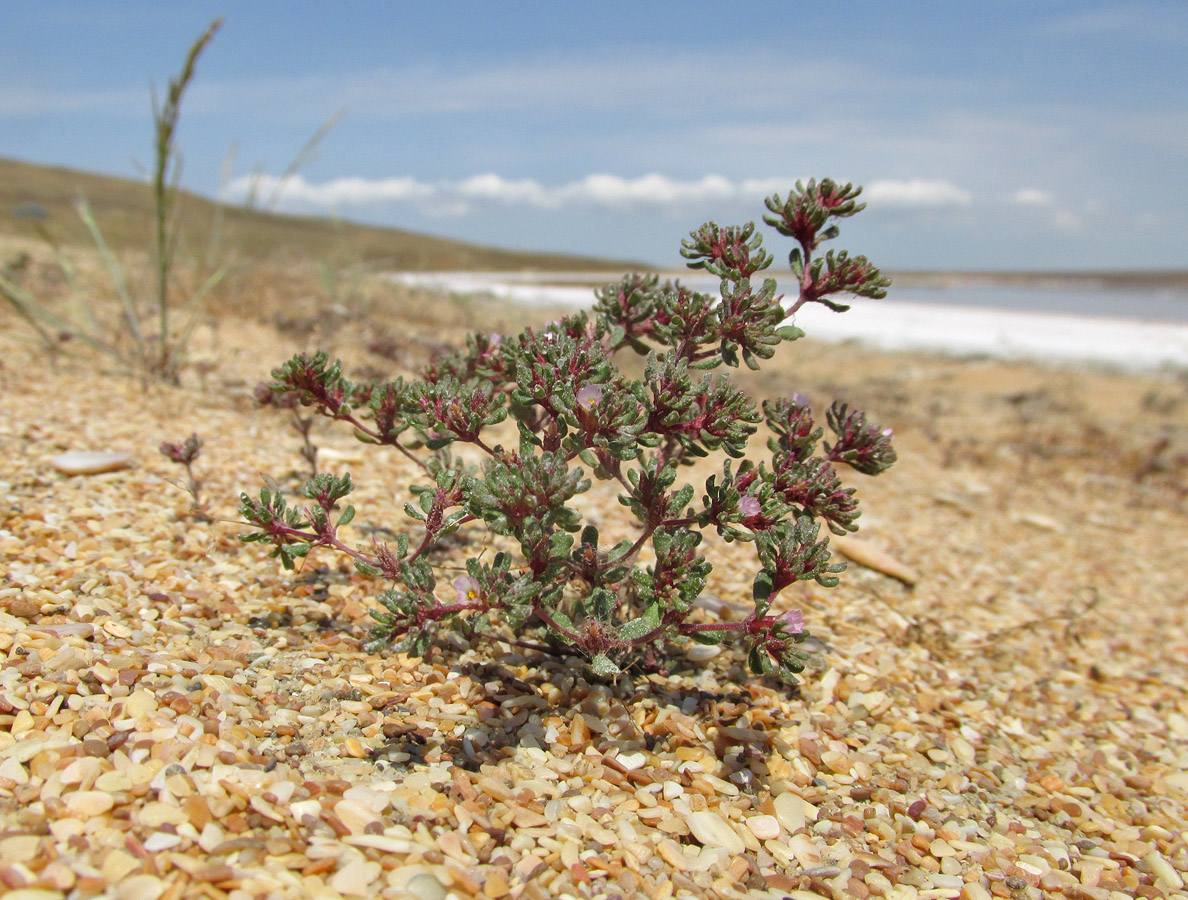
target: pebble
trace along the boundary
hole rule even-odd
[[[792,834],[801,831],[809,821],[816,821],[818,812],[816,807],[792,791],[788,791],[776,797],[773,803],[776,817],[785,830]]]
[[[715,812],[704,810],[691,813],[686,818],[686,822],[693,836],[706,847],[723,848],[733,855],[741,854],[745,849],[745,843],[729,823]]]
[[[96,474],[120,470],[130,465],[131,461],[130,454],[118,452],[82,451],[71,451],[56,456],[50,460],[50,464],[59,471],[68,475],[83,475]]]
[[[166,832],[156,832],[149,835],[143,842],[144,849],[149,853],[153,853],[175,848],[181,843],[182,839],[179,835]]]
[[[637,770],[643,767],[647,761],[646,755],[642,753],[619,754],[616,761],[628,772]]]
[[[129,877],[120,882],[116,889],[116,896],[121,900],[157,900],[164,891],[164,883],[158,876],[144,874]]]
[[[806,869],[811,869],[821,866],[823,859],[822,853],[814,840],[805,834],[797,834],[788,840],[788,848],[801,866]]]
[[[1156,850],[1150,850],[1143,858],[1158,881],[1162,881],[1171,889],[1178,891],[1183,889],[1184,885],[1183,878],[1169,862]]]
[[[777,818],[771,815],[757,815],[749,817],[746,821],[747,826],[755,837],[760,840],[766,840],[778,838],[781,832],[780,824]]]
[[[405,883],[405,891],[410,894],[418,900],[445,900],[448,892],[445,886],[431,874],[424,873],[415,875]]]
[[[685,651],[686,656],[690,661],[699,662],[704,662],[714,658],[722,653],[723,648],[719,645],[694,644]]]
[[[372,882],[378,878],[382,870],[379,863],[369,861],[361,857],[357,857],[349,862],[335,873],[328,882],[328,886],[341,894],[352,896],[365,896],[371,893],[370,886]]]
[[[91,790],[87,791],[77,791],[67,795],[65,799],[66,807],[70,814],[80,818],[90,818],[102,815],[110,811],[114,805],[114,800],[112,796],[102,791]]]
[[[829,545],[854,563],[897,579],[910,586],[917,584],[920,578],[919,573],[887,552],[862,539],[850,537],[831,536]]]

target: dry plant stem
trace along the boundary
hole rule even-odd
[[[170,218],[176,191],[176,180],[180,175],[180,164],[172,165],[176,158],[174,140],[180,112],[182,96],[193,77],[198,57],[214,37],[224,21],[221,17],[214,21],[191,47],[178,77],[170,81],[165,103],[159,109],[154,97],[154,117],[156,133],[153,182],[155,225],[156,273],[156,304],[158,308],[160,352],[157,364],[159,372],[168,373],[176,366],[171,355],[169,335],[169,278],[175,249],[176,229],[171,233]]]

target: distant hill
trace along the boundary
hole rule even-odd
[[[508,271],[513,270],[578,271],[648,269],[640,264],[560,254],[514,251],[477,245],[390,228],[376,227],[327,218],[282,215],[214,202],[187,192],[178,192],[177,209],[185,251],[202,252],[217,234],[221,243],[242,257],[264,260],[345,258],[377,268],[413,271],[468,270]],[[117,251],[149,248],[153,208],[150,188],[146,182],[0,158],[0,233],[31,235],[38,220],[62,245],[90,245],[90,240],[74,209],[75,200],[85,196],[107,242]]]

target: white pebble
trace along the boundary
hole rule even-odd
[[[817,821],[817,808],[793,792],[788,791],[776,797],[774,801],[775,813],[781,825],[790,833],[795,833],[803,829],[808,821]]]
[[[118,452],[72,451],[56,456],[50,460],[51,465],[59,471],[68,475],[79,475],[96,474],[123,469],[130,464],[131,458],[129,454]]]
[[[781,830],[778,819],[770,815],[754,815],[745,820],[748,827],[758,840],[769,840],[779,837]]]
[[[734,855],[744,853],[745,843],[729,823],[716,813],[706,810],[693,812],[687,817],[686,821],[693,836],[706,847],[724,849]]]

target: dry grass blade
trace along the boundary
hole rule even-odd
[[[155,211],[156,295],[161,346],[158,367],[162,375],[171,376],[176,365],[169,342],[169,277],[176,245],[177,229],[169,227],[172,208],[177,189],[176,180],[171,183],[170,173],[172,168],[175,180],[180,173],[180,165],[174,164],[176,157],[174,141],[183,95],[194,75],[197,60],[223,23],[223,18],[217,18],[191,46],[179,75],[170,82],[165,104],[159,108],[154,95],[154,117],[156,134],[153,191]]]

